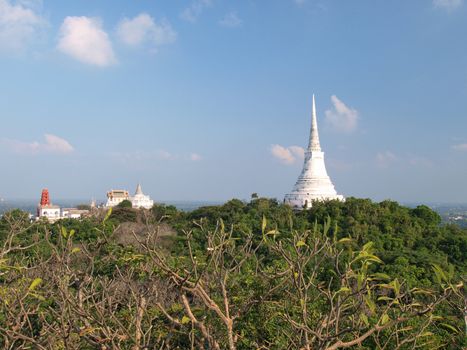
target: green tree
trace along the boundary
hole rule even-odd
[[[117,207],[120,208],[132,208],[132,204],[130,200],[124,200],[118,204]]]

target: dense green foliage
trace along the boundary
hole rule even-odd
[[[0,343],[10,348],[50,348],[91,349],[110,348],[211,349],[334,349],[351,347],[361,349],[410,349],[414,346],[424,349],[461,349],[466,345],[462,309],[465,298],[462,281],[467,275],[467,231],[454,225],[442,225],[439,215],[424,205],[411,209],[390,201],[374,203],[369,200],[350,198],[345,202],[316,202],[310,210],[296,212],[276,201],[255,196],[249,204],[235,199],[220,206],[203,207],[188,213],[178,211],[174,206],[156,205],[149,211],[120,206],[108,213],[100,213],[82,220],[62,220],[54,224],[43,222],[29,223],[27,214],[17,210],[5,214],[0,220]],[[368,332],[372,333],[354,343]]]
[[[211,227],[215,227],[220,217],[227,226],[233,225],[234,232],[252,232],[258,235],[261,231],[261,221],[263,216],[267,217],[269,229],[287,230],[291,227],[296,230],[313,229],[315,224],[322,228],[328,217],[332,219],[330,233],[338,238],[351,237],[353,241],[353,248],[357,249],[368,242],[373,242],[378,255],[386,263],[378,268],[382,271],[401,276],[412,285],[430,286],[433,279],[432,264],[437,264],[448,270],[450,265],[455,269],[458,277],[467,274],[467,231],[454,225],[441,225],[441,217],[427,206],[419,206],[413,209],[399,205],[397,202],[389,201],[375,203],[367,199],[348,198],[345,202],[334,201],[326,202],[316,202],[311,209],[294,213],[291,208],[280,204],[274,200],[259,198],[247,203],[234,199],[221,206],[204,207],[186,214],[169,212],[167,220],[179,229],[188,229],[194,220],[205,219]],[[161,212],[161,208],[155,206],[154,211]]]
[[[132,202],[129,200],[124,200],[118,204],[117,207],[120,208],[132,208]]]

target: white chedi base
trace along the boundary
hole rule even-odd
[[[146,195],[140,194],[138,194],[131,198],[131,200],[133,208],[141,208],[150,209],[153,207],[154,203],[154,201],[150,199],[150,197]]]
[[[302,172],[297,181],[291,193],[287,194],[284,199],[284,202],[296,208],[311,208],[313,201],[339,200],[343,201],[344,199],[343,195],[338,195],[326,171],[324,160],[324,152],[318,151],[308,151],[305,156],[304,165]]]
[[[144,194],[143,192],[140,184],[138,184],[136,189],[135,194],[131,199],[132,204],[133,208],[141,208],[150,209],[154,206],[154,202],[150,197],[150,196]]]
[[[308,194],[300,193],[291,193],[286,195],[284,200],[286,204],[290,205],[294,208],[311,208],[314,201],[318,201],[322,202],[332,200],[336,200],[345,201],[345,199],[342,195],[328,196],[313,196]]]

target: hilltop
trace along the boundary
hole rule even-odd
[[[415,344],[422,349],[461,349],[465,344],[463,316],[464,289],[462,280],[467,272],[467,231],[455,225],[441,223],[441,216],[426,206],[405,207],[391,201],[376,203],[366,199],[349,198],[345,201],[315,202],[309,210],[296,211],[271,199],[256,198],[248,202],[233,199],[222,205],[200,207],[190,212],[179,211],[174,206],[156,205],[150,210],[120,208],[81,220],[62,220],[51,225],[45,222],[30,223],[26,213],[16,210],[5,214],[0,221],[0,239],[3,243],[0,258],[2,304],[0,308],[0,332],[2,345],[46,347],[52,344],[70,349],[118,348],[123,349],[149,348],[184,349],[193,345],[197,349],[305,348],[322,349],[355,348],[409,348]]]

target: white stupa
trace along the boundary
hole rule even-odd
[[[287,194],[283,201],[295,208],[310,208],[313,201],[338,200],[344,200],[343,195],[338,195],[331,180],[328,175],[325,167],[324,158],[324,154],[321,150],[318,131],[316,115],[315,99],[313,94],[312,115],[312,121],[308,148],[305,152],[304,164],[303,169],[291,193]]]
[[[154,201],[149,197],[151,196],[145,195],[142,191],[142,189],[140,184],[138,184],[136,189],[135,194],[131,199],[132,205],[135,208],[141,208],[150,209],[154,206]]]

